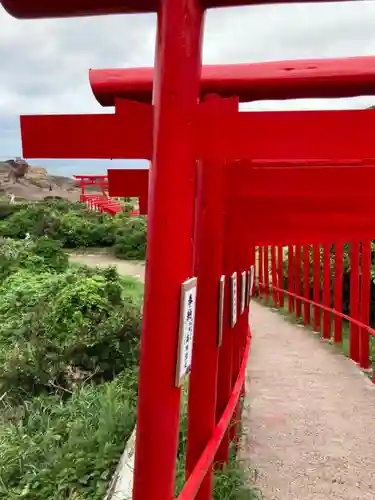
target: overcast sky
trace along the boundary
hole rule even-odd
[[[0,159],[21,155],[21,149],[18,118],[19,114],[36,113],[51,113],[100,112],[105,111],[96,102],[91,93],[88,81],[88,68],[129,67],[153,65],[156,16],[150,15],[115,16],[61,20],[23,21],[12,19],[0,6]],[[356,2],[347,3],[274,5],[213,10],[207,16],[204,42],[203,61],[207,64],[256,62],[291,59],[375,55],[375,2]],[[365,107],[375,103],[374,96],[352,99],[330,100],[310,100],[252,103],[249,107],[253,109],[311,109]],[[68,175],[80,170],[97,172],[106,170],[107,162],[48,162],[49,170]]]

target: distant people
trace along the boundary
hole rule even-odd
[[[15,195],[11,193],[9,196],[10,200],[10,204],[15,204]]]
[[[50,193],[52,190],[52,186],[50,183],[49,188]]]

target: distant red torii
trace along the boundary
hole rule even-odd
[[[201,88],[201,97],[211,93],[215,93],[225,97],[236,95],[242,103],[257,100],[279,99],[349,97],[364,95],[375,95],[375,56],[369,56],[357,57],[328,59],[319,59],[228,65],[207,65],[202,67]],[[153,67],[143,68],[107,69],[90,69],[89,76],[91,88],[95,97],[102,106],[115,106],[115,98],[123,98],[147,103],[151,102],[153,82]]]

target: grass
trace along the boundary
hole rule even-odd
[[[229,463],[221,470],[216,470],[214,476],[214,483],[213,500],[260,500],[262,497],[260,491],[251,484],[250,476],[253,476],[249,466],[235,456],[234,447],[232,447]],[[187,431],[187,388],[185,387],[183,393],[180,426],[180,435],[176,471],[176,477],[175,498],[180,493],[185,483],[185,465],[186,453]]]
[[[123,450],[124,444],[132,432],[135,422],[136,378],[134,373],[123,374],[115,380],[98,386],[91,384],[78,388],[70,397],[47,394],[26,401],[16,408],[2,401],[0,428],[0,498],[11,500],[20,498],[39,499],[101,500]]]

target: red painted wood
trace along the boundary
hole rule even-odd
[[[295,290],[294,285],[294,250],[293,245],[289,245],[288,248],[288,291],[294,293]],[[295,303],[294,298],[290,295],[288,295],[288,312],[290,313],[294,312],[295,307]]]
[[[232,218],[231,223],[233,227],[234,234],[231,241],[234,246],[234,264],[238,279],[238,317],[237,322],[232,331],[233,338],[232,351],[232,367],[231,390],[233,390],[240,368],[244,334],[248,329],[248,308],[241,314],[241,287],[242,283],[241,274],[247,267],[247,250],[246,239],[247,233],[241,230],[241,226],[236,218]],[[239,401],[233,414],[230,429],[230,439],[234,446],[237,451],[239,443],[238,427],[241,417],[241,411]]]
[[[236,237],[234,225],[230,223],[230,219],[227,215],[225,221],[223,272],[226,276],[224,308],[223,340],[219,355],[219,363],[217,387],[217,397],[216,422],[219,422],[225,409],[232,390],[232,382],[233,342],[234,338],[230,320],[231,316],[231,282],[230,278],[235,269],[235,249],[232,243]],[[228,462],[229,458],[230,430],[226,429],[215,458],[215,462],[221,467]]]
[[[187,451],[186,463],[187,477],[191,474],[195,466],[215,429],[215,425],[218,361],[218,294],[220,277],[222,273],[223,255],[223,197],[221,193],[223,186],[223,172],[219,165],[207,163],[204,169],[200,163],[198,169],[197,198],[198,213],[196,218],[195,243],[195,249],[197,257],[195,265],[195,274],[198,278],[197,299],[192,366],[189,387]],[[212,490],[213,471],[211,466],[204,480],[196,498],[210,498]]]
[[[375,145],[372,140],[371,131],[375,124],[375,110],[357,110],[290,112],[248,112],[224,114],[215,127],[212,126],[215,118],[203,105],[195,116],[194,130],[195,156],[201,158],[224,157],[228,159],[250,158],[257,160],[264,158],[272,159],[289,158],[299,159],[346,158],[375,158]],[[23,146],[23,156],[30,158],[42,157],[55,158],[141,158],[150,159],[152,154],[152,109],[149,105],[124,101],[116,115],[65,115],[25,116],[21,117],[21,127]],[[271,151],[269,145],[269,136],[273,137]],[[129,113],[125,113],[122,108],[129,107]],[[100,141],[93,141],[92,137],[100,137]]]
[[[269,263],[270,265],[269,258],[269,246],[266,245],[264,248],[263,257],[263,268],[264,288],[264,295],[266,300],[268,299],[270,295],[269,282]]]
[[[310,245],[303,245],[303,279],[304,281],[303,294],[306,299],[310,298]],[[303,312],[304,320],[304,324],[309,325],[311,321],[310,314],[310,304],[306,301],[304,301],[304,314]]]
[[[279,245],[278,250],[278,286],[281,290],[284,286],[284,276],[283,261],[284,257],[283,252],[283,247]],[[279,292],[279,304],[282,309],[284,306],[284,294],[281,292]]]
[[[173,500],[174,494],[175,472],[179,425],[180,399],[181,392],[175,385],[181,283],[193,275],[192,244],[196,162],[192,147],[191,126],[199,93],[199,78],[201,63],[202,12],[196,0],[181,2],[165,0],[161,5],[158,15],[156,58],[156,83],[154,91],[154,106],[155,110],[153,136],[154,151],[150,176],[148,229],[144,305],[141,346],[133,500]],[[122,123],[119,119],[119,130]]]
[[[263,271],[264,263],[263,264],[264,258],[264,250],[263,246],[259,246],[258,249],[258,267],[257,265],[258,271],[258,288],[259,298],[262,298],[264,294],[264,275]]]
[[[334,309],[339,312],[342,312],[343,290],[343,244],[335,244],[334,285]],[[334,343],[342,343],[342,318],[338,315],[334,314]]]
[[[360,314],[359,318],[362,323],[369,325],[370,321],[370,310],[371,288],[371,241],[366,241],[362,243],[362,270],[361,279],[360,302]],[[359,335],[359,364],[362,369],[369,369],[370,365],[369,361],[370,355],[370,335],[367,329],[360,328]]]
[[[193,358],[189,386],[187,451],[186,462],[186,476],[190,476],[214,431],[216,422],[217,388],[219,350],[218,345],[218,297],[220,277],[223,271],[224,205],[224,162],[210,162],[198,162],[195,227],[194,233],[195,271],[198,281],[196,317],[194,339]],[[203,481],[195,499],[208,500],[212,498],[213,478],[212,466]],[[211,96],[207,101],[219,115],[222,108],[217,104],[221,104],[217,97]],[[235,98],[226,100],[225,106],[236,111],[239,102]],[[247,250],[243,244],[241,247],[247,257]]]
[[[375,237],[374,211],[372,188],[375,182],[375,168],[371,166],[358,166],[306,168],[279,168],[253,167],[251,162],[240,161],[231,164],[226,182],[228,203],[236,217],[242,218],[252,235],[254,243],[258,245],[273,244],[288,244],[291,240],[296,244],[307,244],[315,242],[324,243],[335,241],[347,241],[349,237]],[[267,180],[270,175],[273,180],[272,187]],[[336,186],[335,193],[330,189],[332,185]],[[272,206],[277,203],[278,207],[277,212]],[[252,210],[255,202],[258,211]],[[268,203],[271,197],[273,204]]]
[[[277,274],[276,253],[276,248],[273,244],[271,247],[271,265],[272,287],[272,301],[275,308],[278,304],[278,294],[276,291],[276,287],[278,286],[277,279]]]
[[[126,101],[122,103],[122,107],[127,109],[129,113],[109,114],[71,115],[29,115],[21,116],[21,128],[23,155],[27,158],[71,158],[78,159],[87,158],[120,159],[152,159],[152,106]]]
[[[375,95],[375,56],[365,56],[336,59],[315,59],[288,61],[277,61],[247,64],[209,65],[203,65],[201,79],[201,97],[211,93],[216,93],[222,96],[238,96],[241,102],[245,102],[261,100],[306,98],[323,97],[327,98],[348,97],[360,95]],[[149,67],[141,68],[91,69],[89,73],[89,81],[94,96],[102,106],[114,106],[115,98],[122,98],[151,103],[153,79],[153,68]]]
[[[360,243],[356,242],[352,242],[350,245],[350,316],[355,319],[359,319],[359,301],[360,297],[359,278],[360,254]],[[359,362],[359,327],[351,322],[349,331],[350,339],[350,358],[356,362]]]
[[[326,243],[323,247],[323,295],[322,299],[325,306],[329,308],[331,307],[330,298],[331,287],[330,250],[330,245]],[[322,335],[324,339],[331,339],[331,314],[327,311],[323,311],[323,328]]]
[[[161,0],[55,0],[52,2],[49,0],[19,0],[1,0],[0,4],[14,17],[22,19],[28,19],[66,17],[91,16],[114,14],[133,13],[141,13],[156,12],[162,4]],[[275,3],[275,0],[258,0],[251,2],[248,0],[203,0],[202,4],[205,8],[235,6],[254,4],[264,4]],[[322,2],[328,0],[303,0],[313,2]],[[294,3],[298,0],[290,0],[290,3]],[[281,3],[281,0],[277,0],[276,3]]]
[[[375,158],[375,144],[371,135],[375,124],[375,109],[326,111],[298,111],[242,112],[225,117],[220,127],[210,130],[211,116],[202,108],[196,123],[196,138],[197,156],[206,158],[215,147],[215,154],[228,159],[243,159],[247,158],[277,160],[284,158],[304,159],[341,158],[353,159],[358,158]],[[272,149],[270,145],[270,137],[272,137]]]
[[[315,303],[320,303],[320,247],[318,244],[314,244],[313,247],[313,299]],[[321,320],[321,310],[316,305],[314,308],[314,329],[316,332],[320,332]]]
[[[148,197],[149,175],[149,169],[108,169],[108,192],[111,197],[139,197],[139,202],[140,214],[144,215],[148,213]]]
[[[243,355],[240,372],[227,404],[219,421],[218,422],[213,435],[199,460],[193,473],[185,485],[177,500],[190,500],[195,497],[196,492],[199,488],[201,481],[208,469],[211,465],[216,452],[220,443],[224,436],[233,413],[242,392],[242,389],[245,379],[251,340],[250,331],[248,330],[247,340]]]
[[[300,296],[302,296],[302,292],[301,269],[301,246],[296,244],[295,251],[295,293]],[[296,306],[296,317],[299,318],[302,316],[302,306],[301,299],[297,298],[295,308]]]

